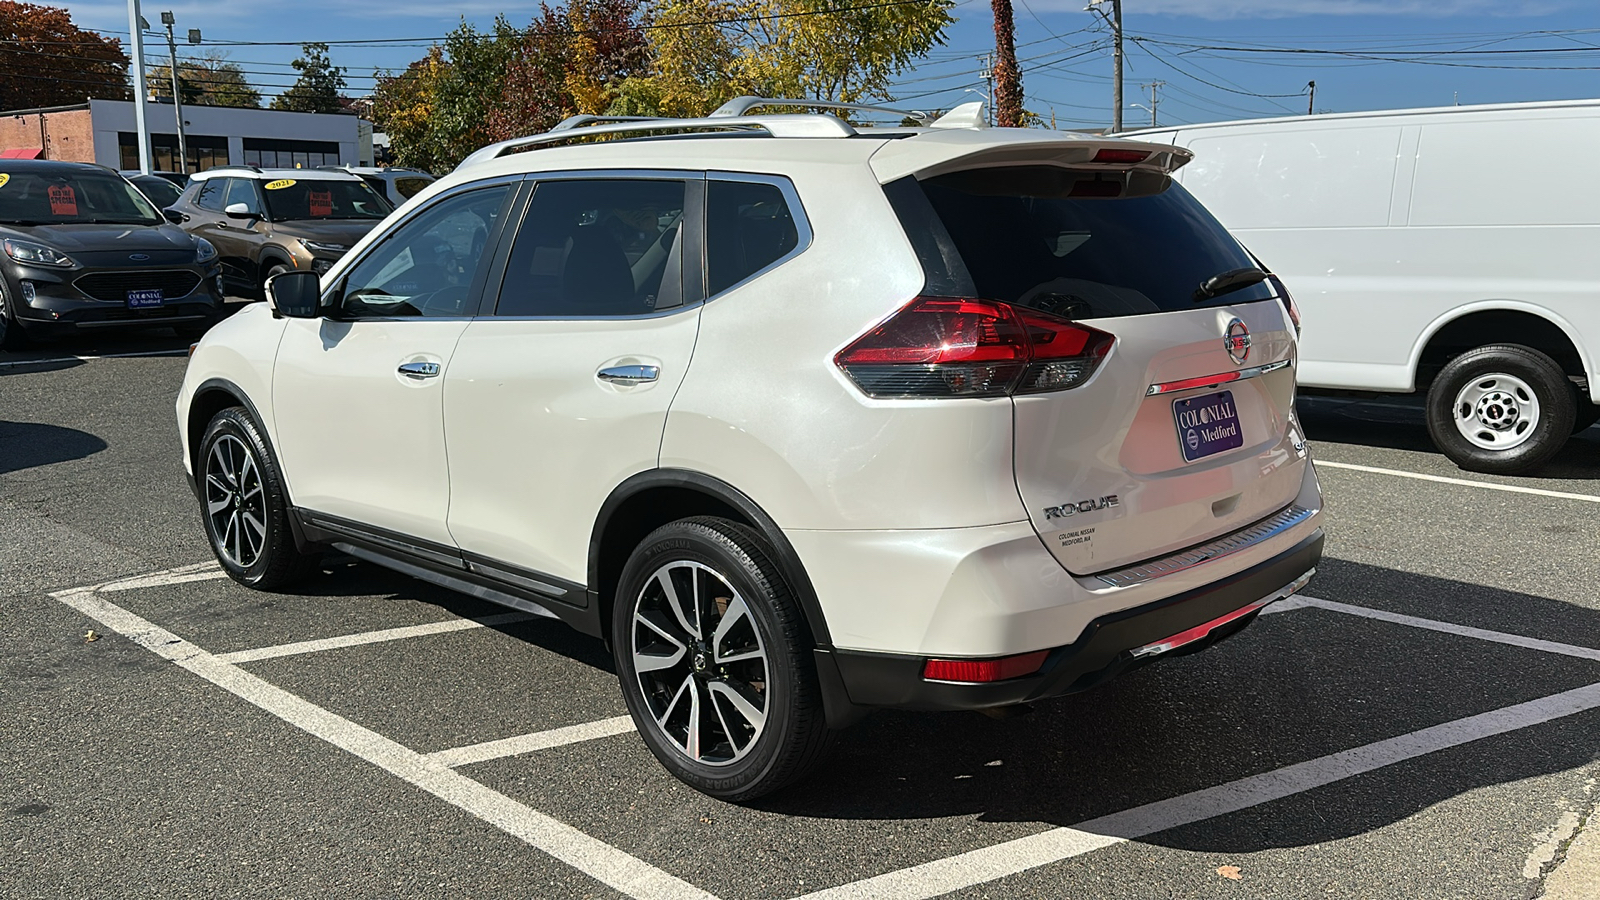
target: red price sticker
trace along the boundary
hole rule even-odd
[[[48,186],[47,192],[52,214],[56,216],[76,216],[78,211],[74,189],[70,185],[62,184]]]
[[[309,215],[313,217],[331,217],[333,213],[332,191],[308,191]]]

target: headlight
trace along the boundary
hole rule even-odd
[[[340,254],[344,253],[349,249],[348,245],[333,243],[319,242],[301,238],[299,241],[308,251],[335,254]]]
[[[215,246],[207,240],[202,238],[196,238],[196,263],[202,263],[210,261],[217,257],[217,252]]]
[[[26,241],[7,239],[3,244],[6,254],[18,262],[57,267],[69,267],[75,264],[71,258],[54,249],[41,244]]]

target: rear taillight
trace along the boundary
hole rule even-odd
[[[1297,338],[1301,333],[1301,319],[1299,310],[1286,286],[1276,275],[1268,274],[1268,280],[1274,291],[1283,304],[1296,332]]]
[[[959,298],[926,297],[917,299],[837,353],[835,363],[869,396],[881,398],[910,397],[987,397],[1070,389],[1086,381],[1115,342],[1111,335],[1058,317],[996,301]]]

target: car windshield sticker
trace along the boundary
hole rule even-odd
[[[8,182],[11,177],[9,173],[0,173],[0,187],[4,187]]]
[[[309,215],[313,217],[331,217],[333,213],[332,190],[317,192],[319,191],[308,191]]]
[[[48,187],[47,193],[52,215],[59,216],[77,216],[78,210],[74,189],[68,184],[56,184]]]
[[[267,190],[278,190],[290,187],[297,183],[295,179],[279,179],[267,183],[263,186]]]

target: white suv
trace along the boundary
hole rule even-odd
[[[1293,411],[1296,314],[1283,289],[1169,176],[1190,154],[1167,146],[1039,130],[986,130],[972,108],[914,128],[858,129],[829,114],[748,115],[763,100],[742,98],[705,120],[574,120],[549,133],[485,148],[399,209],[322,278],[298,271],[274,279],[271,304],[249,307],[212,329],[194,351],[176,408],[186,457],[216,557],[239,583],[272,590],[304,572],[326,547],[515,608],[553,615],[610,644],[627,704],[652,752],[680,779],[716,797],[747,800],[791,782],[817,760],[827,733],[874,707],[950,710],[1005,707],[1084,689],[1157,657],[1202,648],[1243,628],[1258,610],[1304,585],[1321,553],[1320,490]]]

